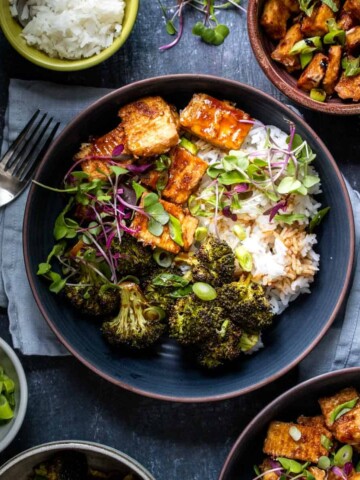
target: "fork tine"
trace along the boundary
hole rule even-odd
[[[0,160],[0,163],[4,163],[5,166],[7,163],[11,158],[14,153],[18,148],[18,147],[22,145],[28,132],[31,128],[40,112],[39,108],[31,118],[21,132],[14,142],[12,143],[7,151],[4,155]]]
[[[36,155],[36,151],[24,166],[23,170],[20,175],[19,179],[21,182],[30,180],[34,172],[36,167],[43,157],[50,144],[54,138],[58,129],[61,123],[59,122],[55,124],[55,125],[48,136],[46,140]]]
[[[13,167],[17,167],[18,162],[21,162],[26,158],[30,151],[33,147],[33,142],[36,141],[34,138],[37,132],[43,123],[48,113],[44,113],[42,117],[37,123],[32,130],[30,128],[24,137],[23,141],[18,147],[14,153],[4,167],[4,171],[6,171]]]

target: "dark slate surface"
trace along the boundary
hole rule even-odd
[[[212,404],[181,404],[167,403],[140,397],[114,387],[96,376],[72,358],[20,357],[26,370],[29,386],[29,407],[24,424],[16,440],[0,456],[0,464],[18,452],[43,442],[65,439],[85,439],[100,442],[117,448],[134,457],[150,470],[158,480],[215,480],[232,445],[242,429],[265,404],[297,382],[296,369],[270,386],[239,398]],[[169,40],[164,31],[158,4],[155,0],[141,0],[141,6],[135,29],[123,49],[100,66],[83,72],[65,73],[45,71],[27,62],[14,51],[0,32],[0,133],[2,129],[7,101],[7,86],[10,78],[53,81],[60,83],[99,86],[116,88],[130,82],[162,74],[181,73],[206,73],[232,78],[257,87],[286,102],[285,98],[271,85],[257,65],[249,45],[246,30],[246,16],[241,13],[226,14],[231,26],[231,34],[222,47],[210,47],[201,43],[189,33],[195,20],[194,12],[190,12],[182,42],[174,49],[160,54],[157,47]],[[360,180],[358,164],[360,129],[359,117],[339,118],[304,111],[305,118],[325,142],[353,186],[357,187]],[[0,313],[0,335],[10,342],[6,311]]]

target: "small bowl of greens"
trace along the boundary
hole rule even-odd
[[[28,398],[28,392],[27,383],[24,371],[19,359],[13,349],[0,337],[0,452],[6,448],[16,436],[23,422],[26,411]]]

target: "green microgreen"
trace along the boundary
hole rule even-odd
[[[163,232],[163,226],[169,222],[169,214],[165,210],[163,206],[159,200],[159,196],[154,193],[148,193],[144,198],[144,210],[149,216],[148,228],[149,232],[156,236],[160,236]]]

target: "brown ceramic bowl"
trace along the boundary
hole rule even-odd
[[[340,98],[333,98],[323,103],[315,101],[310,98],[309,93],[303,91],[297,87],[296,78],[285,70],[286,69],[272,60],[270,55],[274,47],[274,43],[267,37],[260,24],[260,18],[266,0],[249,0],[248,6],[247,23],[250,42],[255,56],[261,68],[272,83],[285,95],[300,105],[307,108],[320,112],[337,115],[351,115],[360,114],[360,103],[342,101]]]

